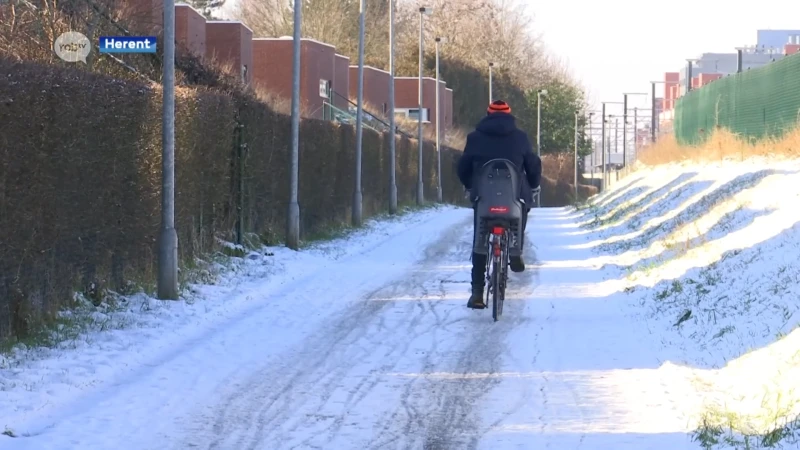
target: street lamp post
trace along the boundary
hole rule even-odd
[[[302,0],[294,0],[293,60],[292,77],[291,122],[291,157],[290,180],[290,197],[287,218],[286,246],[294,250],[299,249],[300,225],[300,211],[298,199],[299,157],[300,98],[300,76],[301,38]]]
[[[547,96],[548,92],[546,89],[539,89],[537,92],[537,156],[541,157],[541,100],[542,96]],[[541,189],[537,194],[537,208],[541,208]]]
[[[363,126],[363,80],[364,58],[365,16],[365,0],[359,0],[359,44],[358,49],[357,92],[356,134],[355,170],[352,215],[351,220],[353,226],[361,226],[362,222],[362,188],[361,184],[362,166],[362,148]]]
[[[574,193],[576,203],[579,199],[578,198],[578,137],[579,115],[579,111],[575,110],[575,118],[574,141]]]
[[[394,16],[395,0],[390,0],[389,5],[389,68],[390,73],[388,90],[389,102],[389,119],[390,136],[389,149],[390,177],[389,196],[389,208],[390,214],[397,214],[397,196],[396,173],[396,132],[395,109],[395,79],[394,56]]]
[[[420,206],[424,204],[423,163],[423,148],[424,144],[423,133],[423,76],[424,62],[423,58],[424,54],[424,16],[432,14],[432,8],[428,7],[419,7],[420,16],[419,33],[419,65],[418,88],[418,177],[416,197],[416,203]]]
[[[175,13],[174,0],[165,0],[163,6],[163,12],[165,45],[163,59],[162,143],[162,188],[161,227],[158,246],[158,265],[157,290],[158,298],[164,300],[178,300],[178,238],[175,226],[175,74],[175,48],[174,44],[175,28]]]
[[[493,70],[494,64],[493,62],[489,62],[489,89],[490,105],[493,101]]]
[[[446,42],[446,38],[436,37],[435,40],[436,68],[436,99],[435,103],[436,117],[436,143],[437,165],[437,201],[442,204],[443,198],[441,174],[441,162],[440,139],[440,120],[442,116],[440,112],[440,83],[439,60],[439,43]]]
[[[588,124],[589,128],[590,146],[592,151],[591,156],[591,170],[590,168],[592,183],[594,183],[595,156],[595,148],[593,135],[592,124],[592,118],[595,112],[589,112]]]

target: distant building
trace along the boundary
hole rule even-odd
[[[738,53],[734,52],[728,53],[703,53],[693,64],[692,68],[693,88],[703,86],[695,79],[704,74],[708,75],[717,74],[721,77],[736,73]],[[784,57],[784,47],[777,48],[749,46],[751,47],[743,47],[742,66],[743,71],[759,68]],[[684,95],[686,91],[686,79],[688,68],[688,63],[678,71],[679,77],[680,95]],[[706,77],[710,81],[717,77]]]
[[[766,49],[768,48],[783,49],[786,44],[800,44],[800,30],[757,30],[757,47]]]

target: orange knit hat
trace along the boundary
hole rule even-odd
[[[505,102],[501,100],[496,100],[490,104],[487,110],[487,114],[498,113],[503,113],[510,114],[511,110],[510,106]]]

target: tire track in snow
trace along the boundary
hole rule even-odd
[[[460,356],[448,371],[455,376],[451,379],[445,378],[423,377],[424,383],[413,385],[417,387],[416,397],[424,404],[417,408],[424,413],[409,416],[404,430],[406,437],[421,434],[422,442],[415,440],[408,441],[401,449],[419,448],[420,443],[423,449],[430,450],[462,448],[475,450],[480,439],[491,427],[480,426],[476,405],[502,380],[498,377],[492,376],[500,372],[503,360],[507,355],[506,337],[510,331],[526,322],[522,316],[523,302],[510,301],[505,304],[504,316],[496,324],[491,318],[490,308],[476,313],[468,324],[468,328],[456,337],[466,344],[459,347]],[[509,282],[508,293],[510,297],[524,293],[531,294],[537,270],[530,268],[521,274],[515,274]],[[499,422],[519,409],[524,403],[524,396],[496,420]],[[530,239],[526,239],[526,251],[529,266],[536,259]],[[468,252],[471,245],[471,233],[460,243]],[[434,368],[433,364],[428,364],[422,373],[430,373]],[[414,424],[419,425],[418,431],[423,433],[415,433]],[[381,445],[373,445],[372,449],[385,448]],[[413,391],[406,395],[413,396]]]
[[[315,422],[329,422],[320,427],[307,439],[295,445],[307,448],[321,434],[334,436],[345,423],[348,412],[357,407],[382,380],[379,374],[390,372],[408,351],[412,337],[427,333],[442,326],[440,318],[428,324],[425,319],[435,314],[430,303],[410,302],[401,308],[402,318],[393,318],[389,325],[381,313],[398,312],[397,307],[384,311],[392,302],[371,300],[379,297],[394,296],[425,288],[425,283],[433,271],[437,261],[453,252],[452,243],[472,222],[466,221],[460,226],[454,227],[425,252],[426,258],[419,269],[411,274],[409,279],[402,279],[374,292],[354,310],[347,310],[333,318],[291,354],[286,355],[286,364],[254,375],[223,402],[213,422],[214,437],[206,448],[211,449],[241,448],[258,449],[266,443],[273,445],[287,442],[299,429]],[[354,362],[366,360],[380,356],[383,360],[357,383],[336,408],[344,413],[335,418],[308,413],[303,417],[297,417],[300,411],[321,410],[338,394],[344,377],[351,377]],[[383,356],[374,354],[389,344]],[[243,426],[242,421],[248,417],[252,418]]]
[[[521,407],[530,396],[523,395],[492,418],[492,424],[480,424],[480,402],[501,379],[497,374],[502,371],[504,360],[512,357],[507,350],[506,337],[510,331],[531,321],[523,317],[524,302],[512,297],[530,297],[536,280],[535,256],[530,240],[525,244],[529,268],[524,274],[512,274],[503,318],[497,323],[492,322],[490,309],[472,312],[464,307],[468,293],[465,288],[456,308],[452,300],[454,291],[469,283],[469,268],[451,269],[439,266],[459,261],[467,268],[471,245],[471,220],[444,234],[436,243],[425,250],[424,262],[407,276],[374,291],[353,308],[334,315],[292,351],[285,353],[283,363],[261,370],[230,390],[213,410],[214,414],[196,422],[193,447],[210,449],[303,448],[344,448],[362,440],[361,447],[373,449],[433,449],[476,448],[481,437]],[[437,372],[474,375],[453,380],[426,376]],[[410,365],[422,376],[394,377],[392,372],[408,370]],[[212,425],[212,433],[202,433]]]

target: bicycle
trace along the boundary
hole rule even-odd
[[[514,164],[506,159],[494,159],[486,163],[481,170],[478,196],[474,199],[476,210],[476,237],[485,235],[485,239],[475,239],[473,250],[476,254],[486,252],[487,257],[486,268],[486,305],[492,300],[492,315],[495,322],[502,316],[505,293],[508,282],[508,274],[512,252],[517,251],[521,252],[522,232],[521,225],[524,203],[519,197],[519,173]],[[486,201],[491,198],[491,203]]]
[[[487,283],[486,302],[488,305],[490,296],[492,301],[492,317],[496,323],[502,314],[503,304],[505,297],[505,290],[508,279],[508,269],[510,262],[508,247],[508,228],[500,226],[495,226],[489,235],[488,242],[488,250],[491,257],[487,257],[486,278]]]

